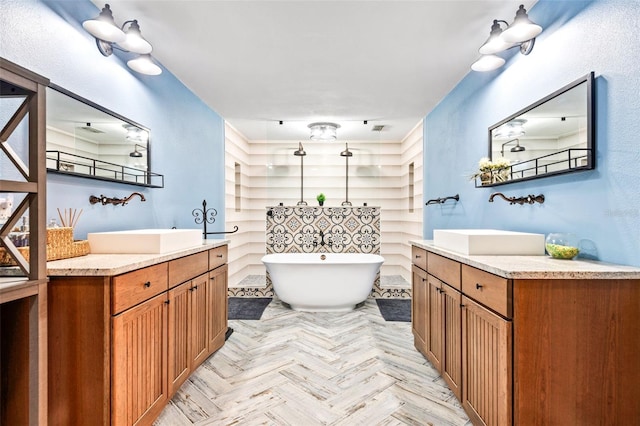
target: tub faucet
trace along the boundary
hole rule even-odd
[[[313,246],[317,248],[318,242],[322,247],[326,244],[330,245],[331,247],[332,243],[330,239],[330,236],[327,236],[327,242],[325,242],[325,236],[326,236],[322,230],[320,230],[319,233],[320,241],[318,241],[317,235],[314,239]]]

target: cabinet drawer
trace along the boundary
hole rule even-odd
[[[412,263],[424,270],[427,270],[427,252],[423,249],[412,245]]]
[[[462,292],[467,296],[475,300],[507,318],[512,318],[512,281],[466,265],[462,265]]]
[[[169,267],[168,271],[169,279],[169,288],[194,278],[208,271],[208,252],[205,251],[169,261]]]
[[[209,250],[209,269],[212,270],[226,263],[227,263],[227,259],[228,255],[227,245],[224,245],[211,250]]]
[[[458,262],[430,252],[427,259],[427,269],[428,273],[438,278],[452,287],[458,290],[461,290],[461,264]]]
[[[167,274],[167,262],[144,268],[113,277],[111,290],[112,294],[112,304],[111,308],[114,315],[142,302],[167,290],[168,289]]]

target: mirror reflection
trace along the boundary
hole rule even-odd
[[[144,186],[163,187],[163,176],[150,171],[149,152],[149,130],[93,103],[56,86],[47,87],[46,149],[47,153],[47,168],[50,172],[66,174]]]
[[[593,72],[493,126],[489,130],[489,138],[490,156],[492,161],[502,158],[507,159],[511,166],[509,177],[506,181],[496,184],[503,184],[512,181],[529,179],[581,170],[593,169],[594,163],[592,120],[592,88]]]

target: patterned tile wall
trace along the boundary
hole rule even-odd
[[[266,233],[266,253],[363,253],[380,254],[380,208],[364,206],[350,207],[276,206],[267,208]],[[230,296],[260,297],[273,296],[273,285],[267,273],[266,288],[242,288],[230,289]],[[403,289],[380,289],[380,278],[378,273],[371,295],[376,298],[410,298],[410,292]]]

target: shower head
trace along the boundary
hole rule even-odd
[[[520,146],[519,143],[518,144],[510,149],[510,152],[520,152],[525,151],[525,147],[524,146]]]
[[[142,148],[143,149],[147,149],[143,146],[138,144],[134,144],[134,151],[129,154],[130,157],[137,158],[143,157],[143,155],[139,150],[138,152],[138,147]]]
[[[348,148],[348,143],[346,143],[346,149],[340,153],[340,156],[345,157],[352,157],[353,155],[353,154]]]
[[[294,150],[294,155],[297,156],[306,156],[306,152],[305,152],[301,142],[299,142],[299,149],[295,151]]]

